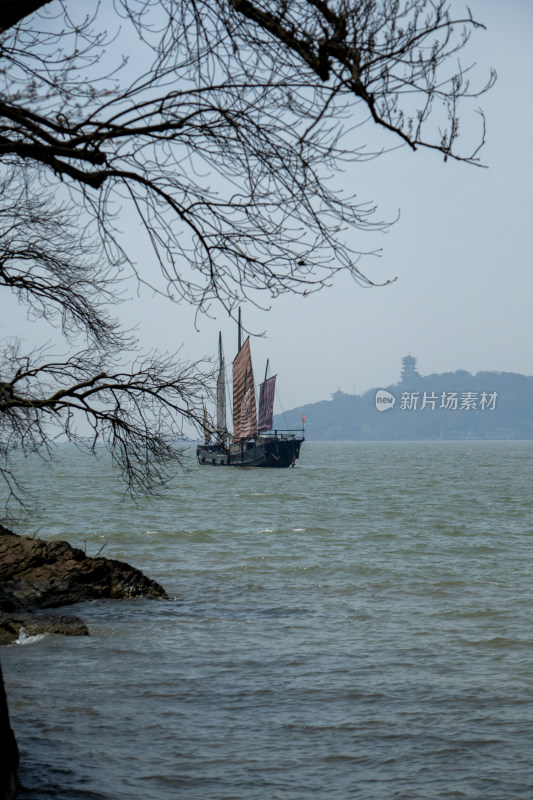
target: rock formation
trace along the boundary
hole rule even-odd
[[[17,535],[0,525],[0,645],[18,638],[21,627],[29,634],[47,632],[73,635],[87,635],[88,631],[85,625],[79,618],[69,615],[35,613],[37,609],[58,607],[86,600],[103,598],[166,597],[166,593],[160,585],[126,563],[101,557],[91,558],[81,550],[61,541],[46,541]]]

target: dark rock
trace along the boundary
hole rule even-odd
[[[17,794],[18,780],[17,776],[19,757],[17,745],[10,723],[1,667],[0,665],[0,797],[3,800],[14,800]]]
[[[68,635],[88,635],[87,627],[79,618],[67,615],[35,614],[36,609],[58,607],[91,599],[110,598],[131,598],[140,597],[163,598],[167,595],[160,585],[147,577],[139,570],[123,562],[100,557],[94,558],[62,541],[48,541],[20,536],[0,525],[0,644],[5,644],[18,639],[22,627],[29,636],[47,632]]]
[[[28,612],[19,612],[13,613],[0,612],[0,645],[11,643],[19,638],[22,630],[29,636],[49,633],[67,635],[89,635],[88,628],[80,618],[73,615],[57,615]]]
[[[80,549],[71,547],[66,541],[46,541],[19,536],[0,526],[0,609],[8,611],[5,604],[10,602],[28,609],[62,606],[90,599],[147,597],[158,598],[166,597],[165,591],[159,584],[145,576],[141,571],[122,562],[101,557],[93,558],[88,556]]]
[[[14,597],[3,589],[0,584],[0,612],[12,612],[17,611],[22,609],[22,605],[16,601]]]

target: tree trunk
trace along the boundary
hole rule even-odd
[[[19,758],[17,745],[14,734],[10,725],[6,694],[0,664],[0,777],[0,797],[4,800],[14,800],[17,794],[18,780],[17,773]]]

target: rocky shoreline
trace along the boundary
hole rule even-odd
[[[0,525],[0,644],[7,644],[17,639],[22,628],[30,635],[47,632],[68,635],[88,635],[88,629],[81,619],[72,615],[44,613],[40,609],[60,607],[86,600],[108,598],[119,599],[140,597],[165,598],[167,594],[158,583],[148,578],[139,570],[123,562],[102,557],[89,557],[82,550],[62,541],[50,541],[20,536]]]
[[[15,642],[23,631],[28,635],[47,633],[67,635],[90,635],[87,626],[78,616],[43,612],[42,609],[57,608],[86,600],[107,598],[126,599],[139,597],[166,598],[166,593],[162,586],[147,577],[139,570],[123,562],[102,557],[89,557],[81,550],[61,541],[49,541],[17,535],[0,524],[0,645]],[[17,792],[18,752],[14,735],[10,726],[6,697],[0,667],[0,794],[1,800],[13,800]]]

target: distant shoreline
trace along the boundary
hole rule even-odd
[[[360,395],[346,394],[338,389],[330,399],[298,407],[275,417],[274,427],[301,427],[302,416],[306,417],[305,432],[307,441],[367,441],[490,440],[495,441],[518,440],[533,440],[533,377],[515,373],[481,372],[474,375],[462,370],[454,372],[424,376],[412,381],[372,389]]]

